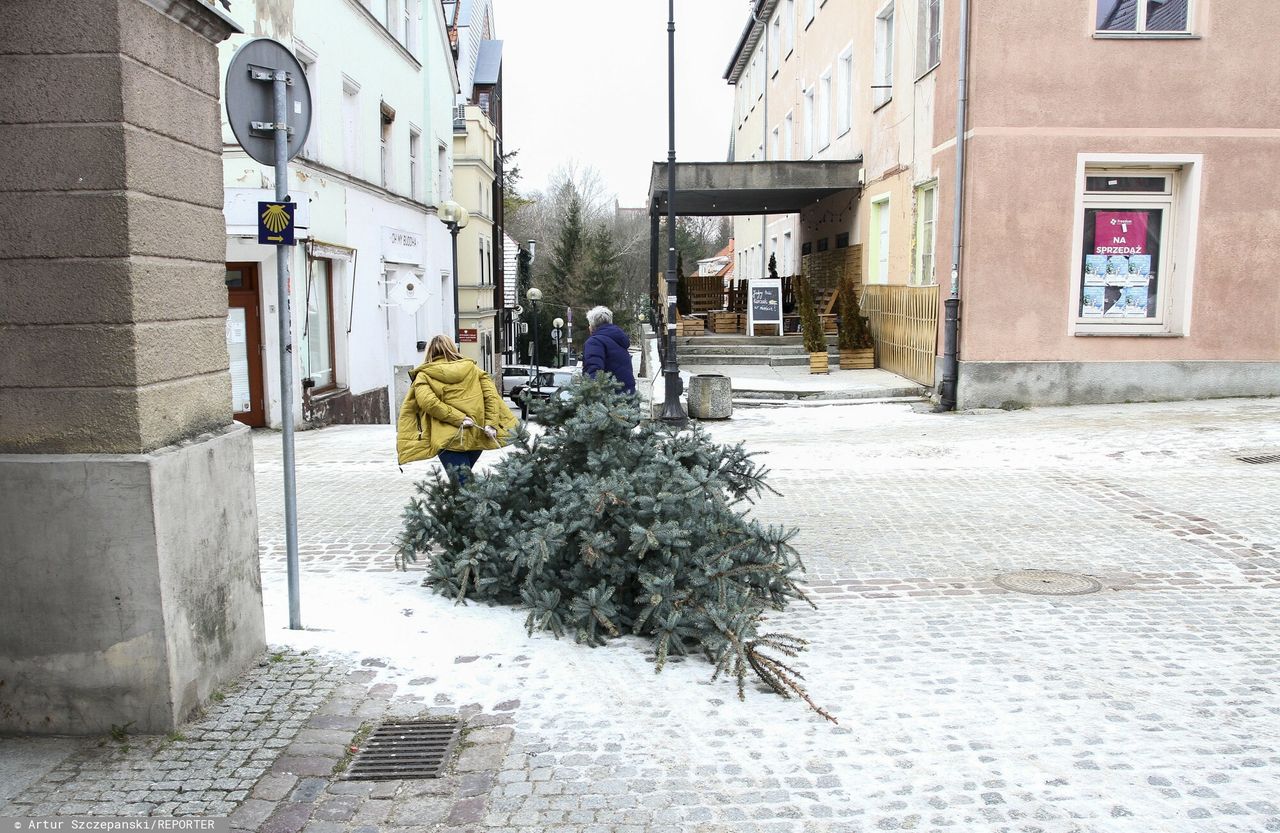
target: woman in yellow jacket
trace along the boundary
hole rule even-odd
[[[410,373],[411,387],[400,409],[397,427],[397,455],[400,464],[437,457],[450,475],[463,483],[483,450],[501,448],[517,424],[515,417],[502,400],[492,380],[473,361],[462,356],[448,336],[440,335],[432,339],[427,349],[424,362]]]

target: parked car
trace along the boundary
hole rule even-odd
[[[525,383],[515,387],[510,395],[511,399],[520,406],[522,417],[527,418],[529,402],[535,399],[547,399],[557,394],[575,378],[581,375],[581,369],[576,367],[542,371],[538,376],[536,385],[532,379],[527,379]]]
[[[502,370],[501,383],[501,395],[506,396],[511,396],[513,391],[518,387],[528,383],[532,370],[530,365],[505,365]]]

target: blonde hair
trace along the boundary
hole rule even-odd
[[[464,358],[458,351],[450,337],[442,334],[433,338],[428,346],[425,357],[427,362],[431,362],[443,359],[449,361],[456,361]]]

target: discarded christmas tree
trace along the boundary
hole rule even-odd
[[[659,672],[669,656],[701,653],[715,666],[714,676],[733,675],[742,697],[750,670],[782,697],[799,697],[827,719],[835,719],[811,701],[789,661],[805,648],[805,641],[790,635],[763,631],[766,610],[782,611],[791,600],[809,601],[794,581],[803,566],[792,542],[796,530],[763,525],[748,517],[743,504],[766,490],[766,471],[741,445],[717,446],[700,427],[676,431],[657,421],[645,420],[634,398],[618,394],[611,378],[583,379],[542,405],[539,422],[548,428],[542,437],[517,436],[514,449],[489,471],[460,486],[439,476],[421,483],[405,511],[400,553],[405,560],[429,557],[428,585],[455,600],[477,599],[527,607],[528,631],[547,630],[594,646],[627,632],[651,640]]]

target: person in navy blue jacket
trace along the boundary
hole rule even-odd
[[[583,369],[587,375],[593,377],[602,371],[610,373],[619,383],[621,390],[634,395],[636,389],[631,357],[628,351],[629,338],[624,330],[613,324],[613,312],[605,306],[598,306],[588,311],[587,316],[591,334],[585,343]]]

